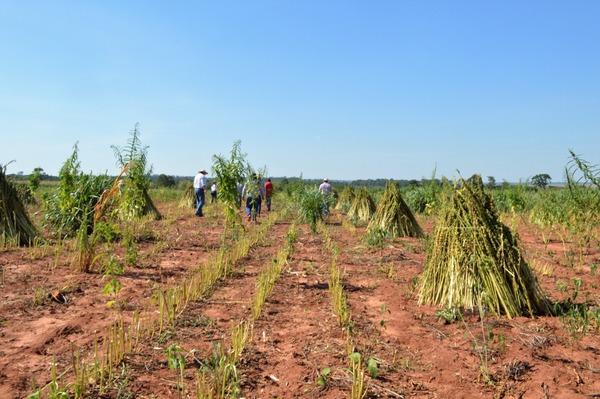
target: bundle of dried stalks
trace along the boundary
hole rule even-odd
[[[20,245],[31,245],[38,234],[28,215],[16,189],[12,183],[6,179],[4,166],[0,165],[0,234],[12,239],[16,239]]]
[[[369,222],[374,214],[376,210],[376,205],[374,200],[370,193],[366,187],[361,187],[355,192],[354,198],[348,211],[347,216],[350,220],[356,221]]]
[[[551,304],[543,294],[531,270],[521,255],[518,245],[518,238],[512,234],[509,228],[500,222],[491,196],[485,194],[480,175],[476,175],[467,181],[461,179],[460,186],[455,187],[452,197],[447,205],[443,207],[427,250],[427,259],[419,290],[419,303],[471,309],[478,309],[480,305],[498,314],[504,314],[510,318],[522,315],[551,314]]]
[[[397,184],[393,182],[388,182],[381,199],[378,204],[375,214],[368,226],[368,231],[378,229],[391,237],[420,237],[423,235],[422,230],[410,209],[407,205],[402,197],[400,190]]]
[[[195,208],[196,204],[195,191],[193,187],[193,184],[190,182],[183,195],[181,199],[180,198],[179,207],[182,208]]]
[[[336,204],[335,209],[340,209],[346,211],[349,209],[353,202],[355,195],[355,187],[351,185],[346,185],[343,189],[339,195]]]

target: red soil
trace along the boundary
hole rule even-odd
[[[381,250],[364,245],[364,228],[350,228],[341,214],[332,214],[325,225],[335,245],[342,250],[336,264],[344,271],[343,279],[353,325],[351,340],[354,350],[378,363],[379,378],[369,377],[368,397],[411,398],[582,398],[600,394],[600,343],[597,326],[589,326],[584,336],[574,336],[560,317],[512,318],[466,313],[463,321],[446,324],[435,315],[438,308],[418,305],[414,285],[425,264],[424,243],[418,239],[398,238]],[[51,364],[68,379],[73,352],[90,352],[94,338],[103,336],[119,311],[106,305],[112,297],[101,294],[106,281],[100,273],[77,273],[70,268],[73,251],[56,245],[0,251],[0,399],[23,398],[51,381]],[[348,398],[351,379],[347,355],[347,331],[340,328],[334,315],[328,283],[332,256],[322,233],[312,234],[306,225],[299,225],[292,260],[285,266],[254,327],[254,333],[238,362],[237,371],[241,377],[240,398]],[[228,344],[231,323],[249,319],[258,272],[268,267],[285,243],[291,221],[282,219],[272,226],[266,239],[234,266],[234,274],[218,284],[210,296],[190,304],[174,324],[152,338],[143,340],[118,369],[119,376],[104,394],[90,393],[87,397],[120,398],[177,398],[177,374],[168,367],[165,349],[173,343],[186,350],[185,397],[195,397],[195,374],[218,344]],[[146,239],[139,242],[139,262],[119,277],[123,287],[119,295],[122,314],[129,318],[135,309],[150,309],[152,295],[158,289],[177,285],[189,270],[204,262],[219,249],[223,223],[212,205],[203,219],[170,204],[157,204],[166,218],[146,225]],[[576,302],[586,299],[600,307],[599,280],[591,265],[600,263],[599,248],[587,251],[582,264],[566,265],[563,243],[552,243],[546,248],[539,235],[524,225],[518,227],[526,259],[533,267],[545,294],[553,301],[564,301],[570,293],[557,290],[558,280],[572,287],[571,278],[580,278],[584,282]],[[325,367],[331,369],[323,387],[316,382]],[[426,234],[432,231],[433,220],[419,220]],[[118,244],[114,253],[123,260],[123,250]],[[492,379],[486,381],[481,370],[486,370]],[[58,290],[62,296],[52,299],[52,293]],[[249,230],[261,227],[247,224]]]

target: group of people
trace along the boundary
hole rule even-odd
[[[245,206],[248,220],[252,220],[253,212],[255,216],[260,216],[263,198],[264,198],[267,211],[271,211],[272,200],[272,196],[274,188],[273,184],[270,178],[263,184],[258,174],[252,174],[244,185],[238,185],[238,190],[241,197],[240,201],[245,202]],[[205,192],[207,184],[207,180],[206,176],[208,172],[202,168],[194,178],[193,185],[196,202],[196,210],[195,215],[199,217],[203,217],[203,207],[205,203]],[[211,204],[217,200],[217,185],[214,181],[211,186]]]
[[[259,174],[253,174],[242,187],[241,192],[241,200],[245,205],[246,212],[248,221],[255,220],[256,216],[260,216],[262,206],[263,197],[268,211],[271,211],[272,197],[274,187],[270,177],[264,184],[261,180]]]
[[[250,176],[244,185],[238,184],[238,192],[240,196],[240,200],[245,206],[248,221],[253,220],[253,217],[260,216],[263,198],[264,198],[267,210],[271,212],[272,198],[274,187],[270,178],[263,184],[259,174],[255,173]],[[206,176],[208,172],[202,168],[194,178],[193,185],[196,202],[196,210],[195,215],[199,217],[203,217],[203,207],[205,203],[205,191],[207,184],[207,180]],[[328,178],[324,178],[319,187],[319,193],[326,195],[330,195],[334,192]],[[212,182],[211,189],[211,204],[217,200],[217,187],[216,182]],[[323,210],[328,213],[328,209]]]

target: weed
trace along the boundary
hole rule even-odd
[[[379,366],[378,362],[374,359],[370,358],[367,363],[367,370],[371,376],[371,377],[376,378],[380,377],[379,376]]]
[[[387,306],[385,303],[381,305],[380,310],[383,316],[384,315],[385,315],[387,311],[387,314],[391,314],[391,312],[388,308],[387,310]],[[385,329],[387,328],[386,324],[385,319],[382,318],[379,323],[381,327]]]
[[[37,306],[41,306],[45,304],[47,301],[49,297],[49,293],[47,291],[44,287],[38,287],[34,289],[33,298],[33,305],[37,307]]]
[[[388,279],[393,279],[395,272],[394,262],[390,262],[389,264],[380,266],[379,271],[383,273],[387,276]]]
[[[578,339],[585,335],[587,328],[590,324],[590,308],[588,299],[581,303],[575,303],[583,284],[581,278],[572,278],[573,287],[570,291],[567,284],[561,281],[557,281],[556,285],[559,292],[570,294],[566,301],[554,303],[554,313],[560,316],[564,326],[569,332],[573,339]]]
[[[462,319],[462,313],[460,309],[456,307],[448,307],[441,310],[436,311],[435,315],[441,321],[443,320],[445,324],[451,324],[457,321]]]
[[[319,374],[317,379],[317,383],[321,388],[325,389],[327,388],[329,384],[328,379],[330,372],[330,368],[323,368]]]
[[[365,237],[365,240],[368,245],[375,248],[383,248],[386,242],[388,234],[383,228],[379,227],[375,227],[375,228],[368,230]]]
[[[167,357],[169,369],[178,373],[179,379],[177,386],[180,398],[182,393],[184,390],[184,381],[185,359],[184,350],[176,344],[171,344],[166,350]]]

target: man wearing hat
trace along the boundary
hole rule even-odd
[[[324,178],[323,181],[319,187],[319,193],[326,195],[332,195],[333,191],[333,189],[331,183],[330,183],[328,178]],[[323,210],[325,214],[328,214],[329,210],[328,205],[325,205]]]
[[[324,178],[323,181],[319,187],[319,192],[323,194],[331,194],[333,190],[328,178]]]
[[[195,215],[199,217],[203,217],[202,208],[205,202],[205,187],[207,183],[207,179],[206,178],[207,172],[205,169],[201,169],[198,173],[194,178],[193,185],[195,193],[196,201],[196,205],[197,207]]]

